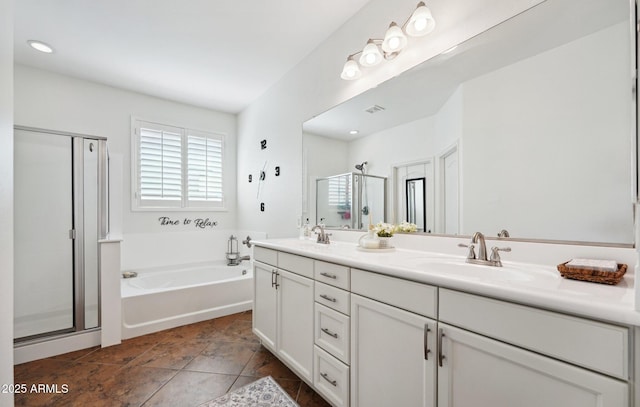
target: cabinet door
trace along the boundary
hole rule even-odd
[[[629,391],[627,383],[596,373],[466,331],[443,324],[439,324],[442,335],[441,340],[442,364],[438,372],[438,407],[486,407],[507,406],[530,407],[551,406],[574,407],[621,407],[629,405],[628,397]]]
[[[404,406],[435,406],[436,394],[436,324],[433,320],[356,295],[352,295],[351,312],[351,406],[373,407]]]
[[[282,270],[278,270],[278,286],[277,323],[278,331],[277,352],[280,357],[301,376],[311,382],[313,377],[313,344],[314,340],[313,327],[313,306],[314,302],[313,291],[313,280],[299,275]]]
[[[276,335],[276,315],[277,293],[275,284],[276,280],[276,269],[265,264],[254,262],[253,266],[254,278],[254,294],[253,319],[253,331],[261,340],[264,346],[275,351]]]

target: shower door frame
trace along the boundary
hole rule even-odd
[[[71,141],[71,154],[72,168],[71,172],[73,193],[72,200],[73,209],[72,228],[69,232],[69,238],[73,240],[73,318],[74,326],[68,329],[41,333],[19,338],[14,338],[14,344],[22,343],[60,335],[80,333],[86,330],[85,315],[85,254],[84,239],[85,235],[84,220],[85,207],[84,196],[85,189],[84,184],[84,140],[92,140],[98,143],[97,170],[97,234],[96,247],[99,240],[106,238],[108,231],[108,160],[107,141],[106,137],[82,134],[16,125],[13,130],[40,133],[69,137]],[[99,329],[101,325],[100,271],[99,250],[97,250],[96,266],[97,274],[97,325],[94,329]]]
[[[353,192],[358,199],[357,208],[354,208],[354,202],[355,200],[352,195],[352,214],[354,210],[357,212],[357,219],[352,220],[352,229],[361,230],[365,230],[369,220],[365,222],[362,211],[363,209],[363,191],[365,187],[366,177],[374,179],[381,179],[383,182],[383,209],[382,207],[383,222],[387,222],[387,203],[388,199],[387,192],[387,177],[362,173],[358,173],[352,172],[352,179]],[[360,182],[356,182],[356,177],[361,177]],[[366,203],[370,206],[370,202]],[[354,185],[357,183],[357,187]]]

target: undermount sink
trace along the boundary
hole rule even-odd
[[[531,281],[535,278],[540,276],[540,272],[535,270],[532,266],[525,265],[505,264],[501,267],[477,264],[466,263],[465,258],[458,258],[431,256],[420,257],[404,259],[401,264],[420,270],[440,272],[456,276],[476,280],[523,281]]]

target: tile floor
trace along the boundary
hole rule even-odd
[[[161,406],[182,407],[197,406],[262,377],[271,375],[301,407],[330,406],[325,401],[261,345],[251,330],[251,311],[237,314],[159,332],[126,340],[122,344],[102,349],[97,347],[39,360],[15,366],[15,383],[25,383],[30,389],[33,384],[58,385],[59,393],[28,393],[15,395],[15,406]],[[68,386],[68,391],[63,393],[64,385]]]

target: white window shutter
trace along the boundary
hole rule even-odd
[[[136,208],[142,209],[181,208],[197,209],[202,208],[224,208],[223,170],[224,150],[224,136],[154,123],[145,122],[137,120],[135,126],[137,161],[136,165],[137,174],[135,181],[138,187],[135,196]]]
[[[141,127],[140,132],[139,167],[140,177],[140,200],[167,200],[178,201],[182,199],[182,172],[181,157],[182,153],[181,134],[167,131]]]
[[[193,132],[189,132],[187,139],[187,164],[188,198],[191,207],[193,201],[198,201],[200,205],[205,202],[210,205],[219,206],[223,204],[223,184],[222,179],[223,145],[222,138],[212,135],[197,134]]]
[[[346,176],[333,177],[328,180],[328,205],[335,207],[350,207],[351,205],[350,197],[351,183],[351,175],[344,175]]]

